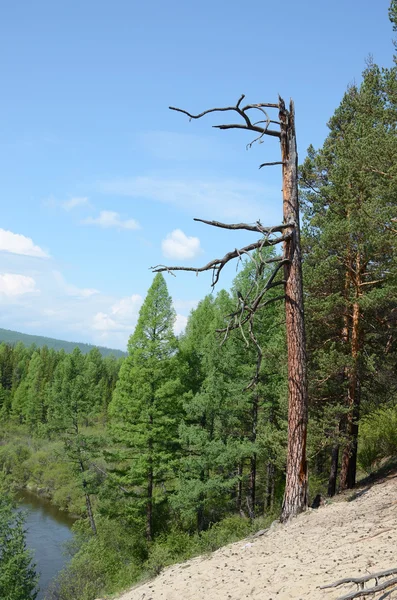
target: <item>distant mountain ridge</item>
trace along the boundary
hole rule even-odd
[[[116,358],[125,357],[127,353],[120,350],[78,342],[71,342],[47,337],[28,334],[6,329],[0,328],[0,343],[5,342],[13,345],[21,341],[26,346],[30,346],[34,344],[39,347],[46,345],[48,347],[58,351],[64,349],[66,353],[71,353],[77,346],[83,354],[87,354],[91,350],[96,347],[101,352],[102,356],[114,355]]]

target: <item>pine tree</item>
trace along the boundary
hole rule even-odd
[[[175,314],[165,281],[161,274],[157,273],[141,308],[137,325],[128,342],[129,355],[124,361],[120,370],[120,374],[109,410],[111,418],[111,430],[119,450],[119,483],[128,488],[134,499],[129,505],[135,524],[144,523],[147,541],[153,540],[157,515],[156,509],[160,509],[166,498],[166,483],[173,478],[173,468],[178,449],[178,426],[181,415],[181,385],[178,379],[176,354],[177,342],[173,332]]]
[[[302,170],[302,185],[306,200],[306,219],[307,223],[305,272],[308,295],[308,316],[312,377],[312,396],[318,399],[316,410],[317,418],[324,423],[333,458],[329,491],[335,492],[335,476],[338,459],[338,445],[342,442],[341,489],[354,487],[356,474],[359,413],[377,397],[387,398],[389,392],[384,387],[380,374],[385,372],[392,351],[390,327],[397,298],[396,273],[396,237],[392,222],[395,212],[395,196],[397,145],[395,134],[397,123],[396,69],[381,70],[371,63],[365,72],[361,86],[350,87],[329,123],[330,133],[322,149],[316,152],[311,148]]]

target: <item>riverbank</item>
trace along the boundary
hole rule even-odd
[[[165,569],[158,577],[119,596],[117,600],[140,600],[145,597],[154,600],[207,600],[213,598],[220,600],[264,599],[297,600],[303,598],[307,600],[334,599],[357,587],[352,585],[337,589],[319,590],[320,586],[331,583],[343,577],[359,576],[396,567],[397,527],[396,501],[397,495],[397,472],[393,472],[376,484],[363,486],[353,494],[340,496],[331,504],[303,514],[286,525],[276,525],[259,537],[248,538],[220,549],[209,556],[202,556]]]
[[[47,500],[55,507],[76,517],[84,516],[86,508],[80,482],[73,465],[65,454],[63,441],[45,439],[31,436],[26,427],[19,426],[0,431],[0,471],[10,491],[26,490],[35,494],[41,498]]]

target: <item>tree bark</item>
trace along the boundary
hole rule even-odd
[[[256,482],[257,460],[257,456],[255,452],[254,452],[250,460],[250,467],[249,490],[249,499],[248,503],[249,507],[249,515],[251,519],[255,519],[256,491]],[[252,426],[251,439],[254,444],[256,442],[257,432],[257,424],[258,416],[259,400],[257,391],[255,391],[253,396],[252,405]]]
[[[308,482],[306,451],[308,408],[306,345],[304,321],[303,288],[300,238],[297,169],[297,153],[295,127],[294,106],[291,100],[289,112],[285,108],[284,103],[280,99],[281,143],[283,186],[283,218],[286,223],[294,223],[290,230],[291,238],[284,243],[284,255],[290,262],[284,266],[286,324],[288,355],[288,394],[289,398],[288,425],[288,443],[286,477],[286,484],[281,517],[281,521],[285,521],[305,510],[308,502],[307,490]]]
[[[331,463],[327,494],[329,497],[333,497],[336,493],[336,487],[338,467],[339,455],[339,445],[335,444],[332,449],[331,456]]]
[[[275,478],[275,469],[273,461],[268,461],[266,471],[267,469],[266,493],[265,505],[267,510],[271,510],[273,508],[274,502]]]
[[[358,428],[358,424],[360,405],[360,390],[358,368],[358,362],[360,347],[360,308],[357,300],[353,305],[351,340],[351,353],[352,365],[349,373],[348,398],[347,431],[348,440],[343,451],[341,467],[340,490],[350,489],[354,487],[356,482],[357,452]]]
[[[237,487],[236,504],[236,508],[240,515],[244,516],[242,508],[242,482],[243,466],[242,462],[239,462],[237,469],[238,480]]]
[[[96,523],[95,522],[92,509],[91,500],[89,494],[85,494],[85,498],[86,502],[87,512],[90,523],[91,528],[95,536],[96,535],[97,535]]]
[[[87,513],[90,523],[90,525],[94,535],[97,535],[97,530],[95,521],[92,509],[92,506],[90,496],[86,491],[87,483],[85,479],[83,479],[83,488],[84,488]],[[86,470],[81,456],[79,456],[78,461],[81,473],[83,474]]]
[[[147,484],[147,493],[146,516],[146,538],[148,542],[152,541],[153,535],[153,441],[151,437],[149,437],[148,442],[148,461]],[[149,423],[150,435],[152,435],[153,421],[153,416],[154,415],[150,414],[149,419]],[[153,398],[151,404],[154,402]]]
[[[147,479],[147,491],[148,499],[147,497],[146,516],[146,538],[148,542],[152,541],[153,533],[152,520],[153,522],[153,500],[152,502],[153,494],[153,470],[151,462],[151,458],[150,461]]]

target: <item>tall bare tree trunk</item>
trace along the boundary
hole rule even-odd
[[[275,481],[275,467],[273,461],[269,460],[266,467],[266,487],[265,506],[267,510],[272,510],[274,503]]]
[[[97,535],[97,530],[95,521],[93,513],[90,495],[87,492],[87,483],[85,479],[83,479],[83,486],[86,504],[87,514],[90,524],[92,530],[94,535]],[[86,470],[84,463],[80,455],[78,459],[81,473],[84,474]]]
[[[154,485],[153,476],[153,441],[151,437],[149,437],[148,442],[148,454],[149,454],[147,478],[147,492],[146,515],[146,538],[148,542],[152,541],[153,535],[153,483]],[[150,435],[152,435],[153,421],[153,417],[150,413],[149,420]]]
[[[238,481],[237,485],[236,504],[236,508],[240,515],[240,516],[244,516],[244,514],[242,508],[242,481],[243,469],[243,465],[242,461],[240,461],[237,468]]]
[[[294,113],[294,105],[291,100],[289,112],[285,109],[284,104],[280,99],[281,143],[283,186],[283,221],[295,224],[291,229],[291,238],[284,243],[284,255],[290,262],[284,267],[286,306],[286,323],[288,354],[288,377],[289,399],[288,424],[288,442],[286,480],[286,485],[281,517],[281,521],[285,521],[305,510],[308,502],[307,491],[308,479],[306,452],[308,405],[306,346],[304,320],[303,289],[300,238],[297,169],[297,152]]]
[[[153,531],[152,523],[153,519],[153,469],[150,458],[150,462],[147,479],[147,493],[148,499],[147,497],[146,512],[146,538],[148,542],[152,541]]]
[[[251,519],[255,518],[256,490],[256,482],[257,460],[257,456],[255,452],[254,452],[250,460],[249,496],[248,504],[249,508],[249,515]],[[256,390],[253,397],[252,402],[252,426],[251,439],[254,444],[257,436],[257,426],[259,403],[259,399],[257,390]]]
[[[357,300],[353,305],[351,340],[351,353],[352,365],[349,372],[348,397],[348,403],[347,426],[346,431],[348,439],[343,451],[341,469],[340,486],[341,490],[354,488],[356,481],[357,452],[358,424],[360,404],[360,389],[358,371],[358,360],[360,348],[360,308]]]
[[[331,456],[331,463],[327,494],[329,497],[333,497],[336,492],[336,487],[338,467],[339,455],[339,444],[335,444],[332,449]]]
[[[281,96],[277,104],[271,103],[249,104],[242,107],[244,93],[233,107],[212,108],[195,115],[176,107],[169,108],[186,114],[190,119],[199,119],[209,113],[235,111],[245,123],[222,124],[214,126],[223,130],[239,128],[254,132],[257,136],[251,145],[266,135],[279,138],[281,147],[283,186],[283,225],[272,228],[263,228],[259,222],[254,226],[246,223],[229,225],[215,221],[208,221],[197,219],[213,226],[229,229],[243,229],[260,232],[268,236],[242,249],[229,252],[223,258],[212,261],[200,269],[192,267],[173,267],[160,265],[154,268],[154,272],[181,270],[198,272],[211,270],[213,274],[213,287],[218,281],[219,275],[225,264],[244,253],[279,243],[275,240],[269,240],[269,235],[277,230],[283,232],[284,256],[289,262],[284,265],[286,308],[286,322],[288,353],[288,370],[289,404],[286,485],[281,520],[285,521],[291,517],[305,510],[307,506],[307,471],[306,448],[308,405],[306,348],[304,322],[302,273],[299,220],[297,157],[294,105],[291,99],[288,111]],[[271,122],[266,113],[267,108],[279,108],[280,131],[269,127]],[[247,112],[256,109],[261,112],[261,121],[252,122]],[[280,161],[261,164],[261,167],[280,164]],[[260,305],[254,301],[252,316]],[[263,114],[267,117],[264,121]]]

